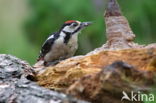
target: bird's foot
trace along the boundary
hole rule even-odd
[[[56,61],[48,62],[44,62],[44,66],[48,67],[49,66],[53,66],[59,63],[61,61],[59,60],[54,60]]]

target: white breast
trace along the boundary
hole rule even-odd
[[[78,47],[78,42],[77,44],[78,39],[77,35],[78,37],[78,34],[75,34],[73,35],[72,36],[67,45],[68,45],[68,47],[72,50],[70,51],[76,51]],[[74,52],[74,53],[75,53],[76,52]]]
[[[64,42],[64,36],[65,36],[63,32],[60,37],[57,39],[52,47],[51,51],[45,56],[45,60],[48,61],[52,61],[60,59],[65,59],[70,57],[74,55],[78,47],[77,41],[79,39],[77,38],[78,34],[75,34],[70,37],[72,38],[70,38],[68,43],[66,45]]]

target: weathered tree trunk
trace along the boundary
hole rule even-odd
[[[108,0],[108,2],[105,14],[106,31],[107,41],[102,47],[98,48],[83,56],[78,56],[67,59],[54,66],[46,67],[36,67],[39,65],[35,65],[36,69],[34,70],[38,72],[37,77],[39,86],[40,85],[47,88],[56,90],[76,96],[78,98],[96,103],[120,103],[123,95],[123,91],[129,94],[132,92],[130,91],[138,92],[139,89],[142,92],[149,92],[153,85],[155,85],[155,76],[156,66],[156,44],[151,44],[147,46],[138,44],[133,42],[135,35],[132,31],[126,18],[122,14],[119,7],[118,3],[114,0]]]
[[[36,83],[29,80],[30,78],[32,81],[34,74],[33,70],[29,64],[15,57],[8,55],[0,55],[0,103],[86,103],[88,102],[81,101],[74,98],[66,95],[62,93],[55,92],[39,86]]]

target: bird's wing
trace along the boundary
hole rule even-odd
[[[48,38],[43,44],[41,48],[40,54],[37,60],[39,60],[43,59],[46,54],[51,50],[52,45],[53,45],[55,40],[59,37],[57,32],[55,33],[54,33],[48,37]]]

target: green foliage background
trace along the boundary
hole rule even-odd
[[[103,17],[105,5],[106,5],[106,0],[0,0],[0,53],[5,53],[14,55],[22,59],[26,60],[32,64],[35,63],[35,59],[37,58],[40,48],[45,39],[53,32],[57,31],[59,27],[63,24],[64,21],[73,19],[83,21],[93,21],[95,24],[87,28],[79,35],[79,49],[76,55],[84,54],[102,45],[106,41],[105,34],[105,26]],[[118,0],[124,15],[127,17],[133,30],[136,35],[136,39],[135,41],[141,44],[146,44],[151,43],[156,41],[156,29],[155,31],[156,23],[156,0]]]

